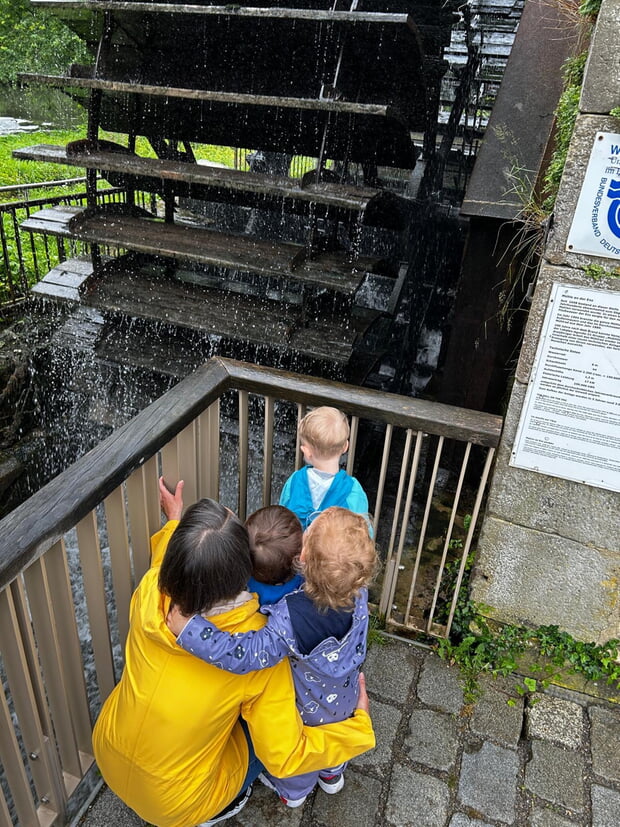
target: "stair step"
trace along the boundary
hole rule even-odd
[[[14,158],[62,164],[120,174],[123,178],[111,176],[112,185],[157,192],[161,189],[161,181],[171,182],[173,195],[188,198],[199,198],[202,194],[203,200],[226,201],[226,193],[243,195],[248,205],[263,204],[266,196],[285,206],[309,209],[310,204],[320,204],[330,208],[360,213],[360,223],[374,226],[399,227],[408,208],[406,200],[392,193],[375,188],[327,182],[314,182],[282,176],[262,174],[200,164],[137,156],[119,145],[118,151],[93,148],[85,141],[78,141],[66,147],[44,144],[21,148],[13,152]]]
[[[360,257],[351,263],[340,253],[322,253],[315,258],[302,260],[304,248],[300,245],[284,242],[278,243],[250,237],[221,233],[199,227],[166,223],[158,219],[145,218],[104,210],[92,213],[81,207],[56,206],[34,213],[20,225],[26,230],[65,237],[74,237],[86,242],[245,272],[256,273],[273,278],[294,281],[316,288],[322,288],[352,297],[366,274],[379,267],[380,261],[374,258]]]
[[[22,73],[19,78],[26,83],[32,82],[60,89],[78,88],[128,94],[199,101],[242,105],[246,107],[257,106],[282,109],[309,110],[318,112],[349,115],[366,115],[399,119],[399,112],[393,105],[382,103],[370,103],[324,98],[307,98],[222,91],[189,87],[176,87],[91,77],[85,73],[75,76],[61,76],[27,73]]]
[[[407,100],[407,107],[413,99],[412,111],[406,113],[390,103],[321,98],[318,91],[311,97],[226,91],[93,78],[89,67],[80,67],[75,76],[56,76],[30,73],[19,75],[22,83],[60,88],[88,109],[90,91],[102,91],[100,127],[109,131],[129,134],[158,135],[165,139],[244,147],[315,157],[324,149],[323,157],[336,160],[344,159],[357,163],[413,169],[419,153],[411,138],[411,129],[426,125],[426,101],[423,83],[416,84],[417,94]],[[134,56],[140,66],[144,56]]]
[[[299,308],[266,299],[257,301],[256,297],[188,284],[145,271],[116,266],[111,268],[97,281],[81,302],[98,310],[120,314],[130,318],[140,318],[199,332],[205,336],[209,335],[284,352],[297,352],[314,359],[345,365],[351,357],[353,345],[358,334],[346,317],[308,320],[306,327]]]

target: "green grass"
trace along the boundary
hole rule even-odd
[[[78,167],[24,160],[17,160],[12,157],[13,150],[38,144],[64,145],[69,142],[84,137],[84,132],[54,130],[4,136],[0,142],[0,186],[6,186],[35,183],[79,177],[85,173]],[[229,147],[195,144],[193,148],[197,158],[234,166],[234,149]],[[30,191],[29,198],[33,199],[42,195],[57,195],[83,189],[83,183],[71,189],[64,187]],[[156,157],[146,138],[139,138],[136,145],[137,154],[148,157]],[[101,132],[101,138],[126,144],[126,136]],[[21,195],[15,193],[0,193],[0,201],[19,200]]]
[[[13,159],[12,154],[13,150],[42,143],[58,145],[63,145],[76,138],[75,132],[57,131],[41,132],[4,136],[0,142],[0,185],[8,186],[79,177],[82,173],[79,168],[61,165]],[[0,192],[0,201],[18,200],[20,196],[16,193],[8,193]],[[45,194],[59,194],[52,190],[46,189]],[[38,193],[31,193],[31,197],[37,197]],[[64,186],[61,191],[67,191]]]

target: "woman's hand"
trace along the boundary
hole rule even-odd
[[[178,637],[183,630],[188,621],[191,619],[192,615],[184,615],[176,604],[171,604],[168,614],[166,618],[166,623],[170,631],[174,634],[175,638]]]
[[[160,507],[168,520],[180,520],[183,512],[183,498],[182,494],[184,485],[184,480],[179,481],[173,493],[170,491],[162,475],[159,479]]]
[[[369,699],[366,688],[366,681],[365,676],[362,671],[359,676],[359,691],[357,704],[357,708],[361,709],[367,713],[369,713]]]

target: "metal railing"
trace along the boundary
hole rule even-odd
[[[85,191],[62,195],[18,200],[0,203],[0,305],[16,302],[28,295],[30,288],[54,267],[68,258],[89,253],[91,245],[77,240],[24,231],[19,227],[32,213],[45,208],[61,205],[84,206],[88,198]],[[108,187],[97,190],[97,200],[99,204],[126,202],[127,190]],[[145,209],[149,206],[150,194],[136,193],[137,202]],[[12,188],[17,193],[29,188],[29,184],[10,188],[2,187],[4,195]],[[58,186],[78,182],[85,179],[71,179],[64,182],[49,182]],[[46,187],[37,183],[36,188]]]
[[[4,691],[0,693],[0,757],[5,779],[0,796],[0,825],[66,825],[98,784],[92,765],[91,724],[120,674],[132,590],[149,565],[149,536],[161,526],[157,482],[160,473],[173,485],[182,476],[186,504],[206,495],[236,508],[242,520],[249,510],[276,501],[280,483],[301,461],[295,426],[308,407],[329,403],[350,415],[352,428],[347,468],[359,477],[369,493],[375,535],[384,560],[384,575],[376,596],[387,626],[447,636],[457,595],[470,550],[501,423],[498,417],[215,357],[210,360],[48,484],[0,522],[0,652]],[[440,531],[431,528],[438,497],[445,520]],[[449,564],[457,572],[446,597],[445,574]]]

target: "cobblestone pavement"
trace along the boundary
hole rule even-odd
[[[377,748],[353,761],[347,770],[344,790],[332,797],[317,789],[302,808],[291,810],[282,805],[273,794],[257,782],[251,800],[237,817],[223,823],[235,827],[501,827],[508,824],[517,827],[620,827],[620,705],[553,687],[526,700],[517,692],[517,678],[486,681],[481,699],[475,705],[465,705],[458,672],[427,649],[392,638],[385,645],[372,645],[365,668],[377,741]],[[80,827],[144,827],[145,823],[118,801],[109,790],[102,791],[80,823]]]

